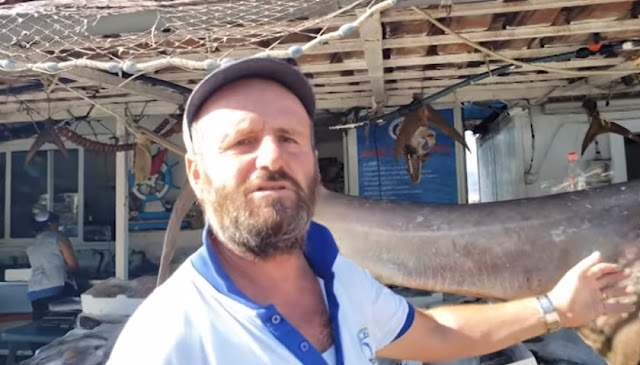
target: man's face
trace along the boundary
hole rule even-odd
[[[194,141],[197,151],[194,163],[197,174],[190,173],[194,188],[213,231],[217,238],[241,253],[263,258],[303,248],[306,231],[315,206],[316,189],[320,179],[317,167],[316,154],[311,141],[311,122],[304,108],[295,96],[278,84],[263,80],[245,80],[233,84],[220,91],[203,106],[194,127]]]

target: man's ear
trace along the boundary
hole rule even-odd
[[[195,158],[189,152],[185,156],[185,164],[187,177],[194,191],[197,191],[197,187],[199,186],[201,180],[201,176],[200,167],[197,162]]]

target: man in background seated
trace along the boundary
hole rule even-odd
[[[49,303],[53,302],[65,297],[77,296],[77,288],[69,279],[68,272],[74,272],[78,270],[78,263],[69,239],[59,232],[59,218],[55,213],[48,211],[36,213],[34,218],[41,231],[35,238],[35,243],[26,249],[32,272],[28,288],[28,297],[32,304],[33,312],[33,320],[39,320],[47,314]]]

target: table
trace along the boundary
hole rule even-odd
[[[36,321],[24,325],[7,329],[1,333],[0,340],[9,343],[9,353],[6,361],[6,365],[15,365],[15,358],[19,344],[33,344],[46,345],[54,340],[63,336],[73,328],[47,327],[43,327],[39,322],[41,321]]]

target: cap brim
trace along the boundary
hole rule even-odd
[[[222,66],[204,78],[194,89],[186,103],[183,120],[183,132],[185,136],[185,144],[189,150],[191,142],[190,127],[203,105],[216,91],[233,82],[249,78],[259,78],[268,79],[281,84],[292,92],[301,102],[311,119],[315,113],[315,98],[313,90],[306,77],[294,66],[280,59],[255,57],[241,60]]]

